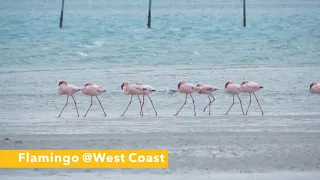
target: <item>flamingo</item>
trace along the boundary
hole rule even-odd
[[[124,82],[121,86],[121,88],[126,95],[131,95],[130,101],[125,110],[121,116],[122,118],[126,112],[128,108],[131,104],[132,100],[132,98],[135,94],[137,96],[140,102],[140,108],[141,106],[141,100],[139,96],[140,94],[141,96],[142,90],[140,86],[141,85],[135,84],[129,84],[128,82]],[[141,112],[140,110],[140,114],[141,116]]]
[[[320,94],[320,83],[318,82],[313,82],[310,86],[309,92],[313,94]]]
[[[183,93],[186,94],[185,101],[181,108],[178,111],[175,115],[176,117],[180,111],[185,105],[187,101],[187,97],[189,94],[192,99],[194,108],[194,116],[196,116],[195,103],[193,98],[192,93],[196,92],[196,88],[193,84],[189,83],[186,83],[186,81],[181,81],[180,83],[179,81],[178,87],[178,91],[179,93]]]
[[[81,91],[81,88],[78,88],[77,86],[70,84],[67,83],[67,81],[62,80],[64,81],[60,81],[58,87],[59,85],[58,93],[61,95],[67,95],[67,98],[66,103],[60,113],[58,117],[60,117],[63,111],[67,105],[68,103],[68,99],[70,95],[73,99],[76,109],[78,117],[79,117],[79,115],[76,102],[73,96],[73,95],[79,91]]]
[[[96,84],[95,84],[88,82],[90,83],[85,84],[84,88],[82,89],[82,93],[85,95],[91,96],[91,103],[85,115],[84,116],[85,118],[92,105],[93,100],[93,96],[95,96],[99,102],[100,105],[103,111],[105,116],[106,116],[105,110],[104,109],[102,105],[100,99],[99,101],[98,95],[100,95],[108,90],[102,88],[102,87]]]
[[[210,116],[211,106],[211,102],[212,104],[215,100],[215,99],[212,94],[212,92],[217,91],[218,89],[211,85],[207,85],[202,83],[198,83],[200,84],[197,84],[196,92],[199,94],[206,94],[208,96],[209,100],[209,101],[208,105],[205,106],[203,111],[204,113],[206,109],[209,105],[209,114]],[[213,99],[211,101],[210,95]]]
[[[244,83],[242,83],[240,88],[243,93],[249,93],[250,95],[250,99],[248,107],[246,113],[247,116],[248,112],[248,111],[251,104],[251,94],[253,94],[254,95],[259,107],[261,111],[262,115],[264,114],[262,110],[259,102],[257,96],[256,98],[255,92],[263,88],[264,87],[255,82],[246,80],[244,81],[242,82]]]
[[[152,86],[148,85],[142,85],[142,83],[137,83],[138,86],[139,84],[142,91],[141,94],[143,98],[141,106],[141,110],[140,113],[143,117],[143,110],[144,102],[144,98],[146,95],[149,99],[152,105],[156,115],[157,117],[157,112],[154,106],[153,102],[150,97],[149,94],[150,94],[155,91],[156,91]]]
[[[241,98],[240,100],[239,94],[241,93],[240,86],[240,85],[235,83],[231,80],[229,80],[225,85],[224,90],[225,92],[233,95],[233,102],[225,115],[227,115],[233,106],[235,102],[234,100],[235,100],[234,96],[236,95],[238,97],[241,107],[243,115],[244,113],[242,103]]]

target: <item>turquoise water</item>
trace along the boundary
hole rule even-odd
[[[186,80],[192,83],[202,82],[215,85],[222,90],[225,82],[231,79],[240,84],[245,78],[256,81],[265,87],[258,95],[266,115],[310,114],[319,113],[319,96],[309,94],[308,89],[311,82],[319,79],[320,57],[320,1],[313,0],[307,1],[292,0],[288,1],[268,1],[256,0],[247,1],[247,28],[242,28],[242,0],[216,1],[205,0],[201,1],[178,0],[152,1],[152,29],[147,28],[147,17],[148,1],[122,0],[118,1],[88,0],[69,0],[65,1],[64,28],[59,29],[59,21],[61,2],[57,0],[51,1],[25,0],[9,1],[1,1],[0,14],[0,82],[2,86],[0,96],[0,121],[6,122],[39,120],[44,121],[51,118],[56,118],[65,102],[65,97],[57,96],[58,81],[65,80],[82,87],[88,81],[102,85],[110,91],[100,97],[109,117],[117,117],[121,115],[129,100],[129,96],[124,96],[120,88],[123,81],[140,82],[154,86],[157,90],[175,89],[180,80]],[[185,96],[176,94],[171,96],[158,92],[152,96],[160,116],[171,116],[181,107]],[[220,115],[226,112],[233,99],[220,91],[216,95],[217,100],[212,107],[213,115]],[[79,107],[79,112],[82,116],[89,105],[89,98],[78,93],[76,97]],[[205,96],[195,95],[199,117],[204,115],[202,109],[207,101]],[[69,119],[76,115],[71,103],[62,115]],[[97,103],[87,117],[103,115]],[[188,116],[194,114],[187,109],[192,110],[191,101],[180,114]],[[128,110],[128,115],[139,115],[138,104]],[[252,114],[259,115],[259,110],[254,103],[251,107]],[[248,103],[248,95],[242,95],[245,110]],[[145,114],[153,116],[151,106],[147,105]],[[237,103],[230,113],[237,114],[240,110]]]
[[[97,0],[93,1],[75,0],[65,2],[64,29],[58,29],[61,4],[61,0],[53,1],[22,0],[18,1],[3,1],[0,13],[0,40],[2,56],[0,60],[1,70],[36,69],[97,68],[107,68],[111,66],[144,65],[186,65],[191,64],[195,66],[211,65],[215,67],[246,66],[316,66],[320,64],[319,58],[320,36],[319,28],[320,24],[320,1],[266,1],[256,0],[247,2],[247,28],[242,28],[242,5],[240,0],[216,1],[212,0],[196,1],[179,0],[173,1],[154,1],[152,8],[152,29],[146,28],[147,18],[148,1],[131,1],[127,0],[115,1],[109,1]]]

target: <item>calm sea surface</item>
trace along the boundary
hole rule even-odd
[[[81,87],[88,82],[96,83],[108,89],[108,93],[101,95],[101,99],[109,119],[119,117],[128,103],[130,97],[123,94],[120,87],[123,81],[140,82],[154,86],[157,90],[176,89],[179,81],[184,80],[194,83],[201,82],[217,86],[221,91],[215,94],[216,100],[212,106],[212,117],[224,114],[232,103],[232,96],[223,93],[223,87],[226,81],[231,79],[238,83],[246,79],[258,82],[266,88],[257,93],[266,116],[276,115],[317,114],[320,110],[320,96],[308,94],[308,89],[312,81],[320,80],[320,1],[314,0],[301,1],[297,0],[273,0],[269,1],[251,0],[247,1],[247,28],[242,28],[242,1],[238,0],[219,1],[215,0],[154,0],[152,6],[152,29],[147,28],[147,19],[148,1],[122,0],[65,0],[64,29],[59,29],[59,20],[61,5],[61,0],[17,0],[13,1],[1,0],[0,15],[0,83],[2,84],[0,94],[0,119],[3,129],[14,122],[18,124],[32,122],[55,121],[66,100],[66,96],[59,96],[57,92],[59,80],[65,80]],[[184,95],[174,94],[169,96],[164,92],[157,92],[151,95],[158,112],[158,116],[172,117],[184,102]],[[90,98],[78,93],[75,97],[77,101],[80,115],[83,116],[90,103]],[[206,96],[194,94],[198,116],[208,116],[201,111],[208,101]],[[90,121],[90,117],[105,118],[98,103],[94,100],[94,104],[85,121]],[[74,106],[71,102],[62,115],[66,119],[77,119]],[[135,97],[132,105],[125,116],[139,116],[139,107],[138,102]],[[190,100],[181,112],[182,116],[193,116],[192,104]],[[254,100],[249,115],[261,115]],[[145,116],[154,116],[151,104],[146,103]],[[230,116],[241,113],[238,102],[231,111]],[[249,95],[241,95],[246,110]]]

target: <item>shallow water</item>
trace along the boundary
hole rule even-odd
[[[216,85],[220,90],[216,95],[216,101],[212,107],[213,115],[220,115],[226,112],[232,101],[232,97],[223,94],[223,84],[230,79],[240,84],[245,78],[256,81],[265,87],[258,95],[263,109],[267,115],[288,114],[311,114],[320,112],[318,106],[319,96],[309,94],[308,89],[311,82],[319,79],[320,55],[320,34],[318,30],[320,23],[320,3],[316,1],[259,1],[247,2],[247,28],[242,27],[241,12],[241,1],[165,1],[153,2],[152,29],[146,28],[147,3],[143,1],[69,1],[65,3],[64,29],[58,29],[61,1],[47,1],[41,2],[28,0],[10,2],[6,1],[0,12],[0,49],[2,53],[0,60],[0,83],[4,85],[0,94],[1,120],[27,120],[31,115],[35,118],[47,116],[51,117],[60,112],[66,98],[57,96],[58,83],[61,79],[82,87],[87,82],[97,83],[108,89],[108,92],[100,97],[107,111],[108,117],[119,117],[130,99],[122,94],[120,87],[123,81],[138,82],[152,85],[158,90],[175,89],[179,81],[184,80],[194,83],[201,82]],[[184,100],[184,95],[166,96],[166,93],[156,92],[152,97],[160,116],[172,116]],[[80,114],[84,115],[90,99],[78,93],[76,97],[79,107]],[[201,111],[207,101],[205,96],[195,95],[198,115],[204,115]],[[71,103],[62,116],[75,116]],[[94,106],[88,116],[99,116],[99,106]],[[259,114],[259,109],[252,105],[252,114]],[[247,108],[248,96],[243,95],[244,107]],[[138,106],[128,111],[128,115],[136,113]],[[192,115],[187,109],[180,114]],[[146,113],[153,113],[150,108]]]

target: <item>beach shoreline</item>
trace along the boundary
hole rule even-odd
[[[10,175],[22,171],[33,176],[39,176],[43,179],[49,179],[53,176],[44,175],[50,172],[55,176],[79,177],[84,178],[81,173],[99,179],[99,175],[116,179],[133,176],[134,178],[141,179],[148,177],[157,179],[163,176],[173,179],[179,179],[183,176],[206,179],[234,177],[236,179],[246,179],[254,177],[258,179],[271,179],[275,177],[280,177],[286,179],[294,178],[309,179],[313,177],[320,177],[318,172],[320,167],[320,133],[316,131],[320,124],[317,120],[317,116],[313,115],[305,116],[285,116],[281,117],[273,116],[260,116],[246,117],[226,116],[227,121],[224,119],[216,120],[206,117],[187,117],[183,120],[165,121],[161,118],[148,117],[140,121],[133,118],[118,119],[107,121],[103,119],[85,123],[87,128],[106,126],[105,132],[80,133],[60,130],[57,134],[29,134],[25,133],[20,135],[0,134],[0,149],[169,149],[169,169],[42,169],[34,170],[4,169],[0,170],[0,176],[10,179]],[[68,129],[83,125],[75,121],[74,126],[68,125]],[[299,123],[292,119],[299,119]],[[33,128],[40,128],[40,126],[33,126]],[[131,132],[124,131],[131,128]],[[291,174],[298,173],[297,177]],[[307,131],[312,127],[316,129]]]

